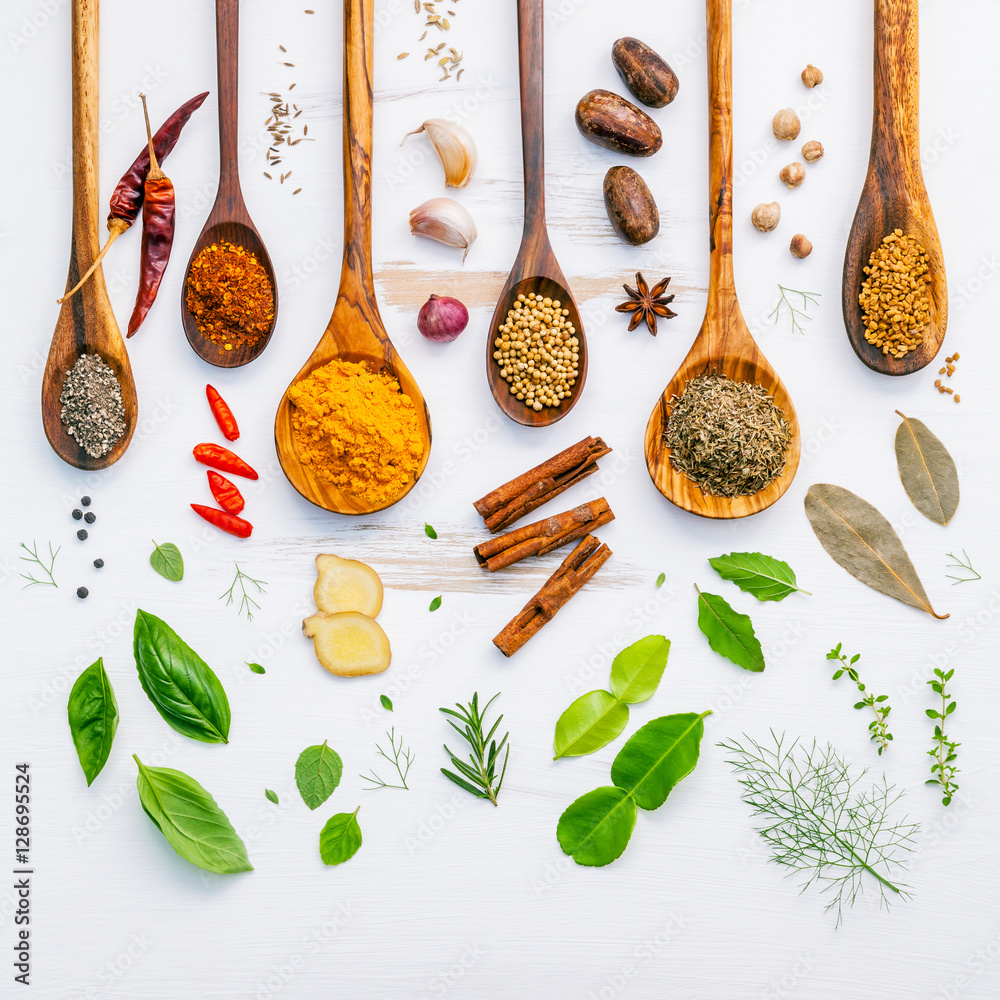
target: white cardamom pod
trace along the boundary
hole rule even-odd
[[[463,264],[468,252],[478,235],[474,221],[466,208],[454,200],[446,197],[431,198],[411,211],[409,218],[411,234],[436,240],[446,245],[464,249]]]
[[[464,127],[444,119],[428,119],[419,128],[405,135],[401,146],[410,135],[424,132],[428,137],[444,168],[446,186],[462,188],[468,185],[476,168],[478,159],[477,149],[472,137]]]

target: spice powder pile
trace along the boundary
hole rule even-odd
[[[416,478],[423,452],[417,409],[410,397],[402,393],[398,380],[386,372],[372,372],[363,364],[337,360],[317,369],[291,386],[287,393],[292,406],[293,437],[298,458],[320,479],[375,506],[384,506],[405,491]]]
[[[671,449],[670,460],[673,466],[708,494],[729,498],[752,495],[769,486],[784,470],[786,452],[791,436],[787,421],[773,399],[762,386],[753,383],[729,380],[726,376],[705,374],[689,381],[680,396],[672,397],[668,424],[663,436],[664,443]]]
[[[883,354],[899,358],[919,347],[923,340],[923,330],[929,322],[930,312],[928,285],[931,281],[925,249],[911,236],[896,229],[883,239],[870,256],[859,299],[863,314],[866,341],[881,350]]]
[[[67,431],[92,458],[100,458],[109,453],[126,431],[125,412],[121,386],[114,371],[98,353],[80,355],[64,379],[59,399],[61,406],[60,418]]]
[[[270,331],[274,316],[274,292],[266,271],[254,252],[228,242],[209,244],[194,258],[187,280],[186,304],[203,336],[220,346],[220,352],[254,345]]]

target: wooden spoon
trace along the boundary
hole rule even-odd
[[[486,344],[487,376],[491,391],[499,407],[514,421],[527,426],[547,426],[563,418],[577,403],[586,381],[588,360],[586,338],[576,303],[556,259],[548,237],[545,215],[543,80],[543,0],[518,0],[519,65],[524,193],[524,222],[522,239],[518,253],[493,315]],[[500,366],[493,356],[496,333],[518,295],[531,293],[560,301],[569,314],[567,318],[576,330],[579,356],[577,380],[571,395],[558,406],[536,411],[510,393],[510,384],[500,375]]]
[[[645,435],[645,455],[649,473],[658,490],[671,502],[693,513],[710,518],[737,518],[753,514],[770,506],[785,492],[795,475],[800,455],[800,437],[796,413],[785,387],[757,347],[741,313],[735,289],[732,256],[732,21],[731,0],[707,0],[710,144],[710,276],[706,316],[691,349],[660,398],[649,419]],[[708,495],[673,467],[663,439],[673,396],[680,395],[688,381],[704,373],[716,373],[734,380],[755,383],[764,387],[784,414],[791,432],[785,468],[781,476],[757,494],[730,499]]]
[[[137,422],[137,397],[129,360],[108,296],[101,266],[79,292],[62,304],[51,343],[42,382],[42,420],[47,439],[58,456],[73,467],[90,470],[104,469],[118,460],[127,449]],[[99,0],[74,0],[72,10],[72,103],[73,215],[70,260],[66,290],[71,289],[88,269],[99,251],[98,223],[99,51]],[[113,370],[121,386],[127,430],[108,454],[94,459],[70,436],[61,420],[59,398],[66,374],[82,353],[98,353]]]
[[[242,194],[238,171],[238,76],[239,0],[216,0],[218,100],[220,152],[220,180],[216,200],[190,257],[181,291],[181,319],[187,339],[193,349],[203,360],[217,367],[236,368],[252,362],[266,347],[273,333],[278,311],[278,294],[273,265],[259,233],[249,215]],[[229,351],[203,336],[186,304],[187,276],[196,257],[207,245],[224,241],[253,252],[267,273],[274,294],[274,315],[268,331],[253,345],[235,346]]]
[[[291,385],[334,359],[364,363],[375,370],[384,370],[394,376],[417,409],[423,454],[415,480],[422,474],[428,460],[431,441],[430,417],[419,386],[395,351],[381,319],[374,292],[371,243],[371,162],[373,131],[373,0],[345,0],[344,123],[344,164],[345,232],[343,266],[337,300],[329,323],[315,350],[294,378]],[[402,499],[416,483],[378,507],[316,478],[309,466],[303,465],[296,451],[292,420],[293,408],[285,392],[279,405],[275,422],[275,438],[279,461],[288,480],[303,497],[326,510],[346,515],[363,515],[388,507]]]
[[[875,0],[873,123],[869,167],[847,245],[843,273],[842,296],[843,315],[849,339],[858,357],[870,368],[886,375],[903,375],[918,371],[930,363],[941,347],[948,320],[947,284],[941,245],[921,171],[919,139],[918,0]],[[925,248],[929,266],[930,322],[924,329],[921,346],[897,359],[865,341],[862,312],[858,300],[864,277],[863,268],[883,238],[897,228],[912,236]]]

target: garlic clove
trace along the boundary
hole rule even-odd
[[[466,208],[452,199],[445,197],[431,198],[411,211],[409,218],[410,230],[413,235],[430,238],[449,246],[464,248],[463,263],[478,234],[474,221]]]
[[[467,186],[475,171],[478,160],[477,148],[472,137],[464,127],[444,119],[428,119],[418,128],[404,136],[402,145],[410,135],[424,132],[428,137],[444,168],[446,186],[461,188]]]

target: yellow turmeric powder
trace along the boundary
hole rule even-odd
[[[334,360],[289,387],[288,396],[293,406],[292,420],[297,454],[318,478],[375,506],[383,506],[403,492],[414,481],[423,452],[417,411],[410,397],[401,392],[399,381],[387,372],[373,372],[363,364]]]

